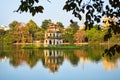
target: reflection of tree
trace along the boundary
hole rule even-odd
[[[105,58],[104,60],[103,58],[103,65],[106,70],[113,70],[118,67],[118,59],[114,60],[109,60]]]
[[[67,57],[70,61],[72,64],[73,65],[77,65],[79,60],[74,53],[74,50],[64,50],[65,55],[67,55]]]
[[[5,62],[7,58],[6,56],[2,58],[0,58],[0,61]]]
[[[111,58],[120,53],[120,45],[116,45],[118,44],[112,46],[108,49],[105,49],[104,54],[103,52],[103,56],[107,56],[107,57]]]
[[[87,52],[86,56],[90,58],[90,60],[97,62],[96,63],[100,61],[102,57],[101,58],[104,48],[106,47],[102,46],[98,46],[94,45],[89,49],[88,48]]]
[[[24,62],[26,62],[31,68],[35,66],[39,60],[43,55],[43,52],[39,51],[41,53],[38,53],[38,50],[16,50],[14,51],[9,54],[10,60],[10,64],[14,66],[15,67],[19,66],[20,65]],[[39,55],[40,54],[42,55]]]
[[[0,47],[0,61],[4,62],[7,58],[6,56],[6,52],[3,50],[3,46],[1,50],[1,45]]]
[[[88,61],[94,62],[98,63],[97,62],[101,61],[102,58],[103,60],[104,67],[109,69],[109,68],[113,69],[117,68],[117,63],[118,65],[117,61],[119,57],[120,59],[120,54],[116,54],[114,57],[113,55],[110,59],[108,56],[102,57],[102,55],[104,48],[107,48],[102,46],[101,47],[96,46],[92,46],[92,47],[87,49],[81,50],[41,50],[37,49],[31,50],[32,49],[27,50],[18,48],[14,47],[16,48],[5,48],[4,52],[3,54],[0,49],[0,53],[0,59],[2,59],[6,56],[9,59],[10,63],[13,67],[17,67],[23,64],[24,63],[25,63],[32,68],[36,65],[38,61],[41,61],[43,63],[44,67],[45,67],[49,68],[51,72],[55,72],[58,71],[59,68],[62,64],[65,59],[69,60],[72,65],[77,66],[79,62],[82,62],[83,64],[83,69],[84,67],[84,63]],[[108,64],[110,65],[107,65]]]

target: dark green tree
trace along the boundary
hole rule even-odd
[[[34,39],[35,33],[36,32],[40,29],[39,28],[36,23],[32,20],[30,20],[26,25],[26,27],[28,27],[30,33],[33,39]]]
[[[0,39],[5,35],[5,31],[2,29],[0,29]]]
[[[46,29],[49,27],[49,23],[53,22],[49,19],[48,20],[44,20],[42,23],[41,28]]]
[[[64,28],[64,25],[60,22],[55,23],[62,28]]]
[[[39,28],[36,23],[32,20],[30,20],[26,25],[27,28],[28,26],[29,30],[29,31],[31,34],[37,31]]]
[[[10,29],[14,29],[16,25],[17,26],[19,23],[19,22],[15,20],[16,21],[11,22],[9,25]]]
[[[79,28],[79,26],[77,22],[72,22],[70,25],[70,26],[73,30],[73,35]]]
[[[70,45],[73,45],[74,44],[73,33],[73,29],[69,27],[68,28],[64,30],[62,35],[64,42],[70,43]]]

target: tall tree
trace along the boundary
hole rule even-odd
[[[26,25],[26,27],[28,27],[30,33],[33,39],[34,39],[35,33],[36,32],[40,29],[39,28],[36,23],[32,20],[30,20]]]
[[[16,21],[11,22],[9,25],[10,29],[14,29],[16,25],[17,26],[19,23],[19,22],[15,20]]]
[[[62,35],[64,42],[67,42],[71,44],[69,45],[73,45],[74,44],[73,33],[74,35],[73,30],[73,29],[69,27],[64,30]]]
[[[53,22],[49,19],[48,20],[44,20],[42,23],[41,28],[46,29],[49,27],[49,23]]]
[[[55,23],[62,28],[64,28],[64,25],[60,22]]]
[[[5,35],[5,31],[2,29],[0,29],[0,39]]]
[[[79,28],[79,26],[77,22],[72,22],[70,25],[70,26],[73,30],[73,35]]]
[[[26,28],[27,26],[29,28],[29,32],[32,33],[36,32],[39,28],[36,23],[32,20],[31,20],[26,24]]]

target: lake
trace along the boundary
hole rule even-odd
[[[72,49],[54,50],[56,49],[52,50],[30,49],[20,49],[20,47],[18,46],[6,46],[8,47],[0,48],[0,80],[120,80],[120,55],[113,56],[112,58],[106,57],[107,56],[103,57],[102,55],[106,47],[102,46],[90,46],[89,48],[85,49]]]

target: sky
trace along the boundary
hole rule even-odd
[[[13,11],[18,9],[18,8],[20,4],[20,0],[2,0],[0,3],[0,25],[3,25],[8,26],[11,22],[15,20],[19,22],[27,23],[28,21],[32,19],[32,20],[36,22],[39,27],[45,19],[49,19],[53,20],[51,21],[55,23],[58,22],[62,22],[64,26],[69,26],[71,18],[72,20],[73,18],[73,20],[78,22],[79,25],[82,24],[82,20],[81,22],[76,18],[73,16],[71,12],[67,12],[64,10],[63,9],[64,4],[65,6],[65,1],[67,0],[49,0],[52,2],[50,3],[46,0],[39,0],[42,2],[38,3],[44,7],[44,9],[43,13],[39,13],[34,16],[32,16],[29,12],[27,13],[24,12],[20,14],[21,13],[13,12]]]

